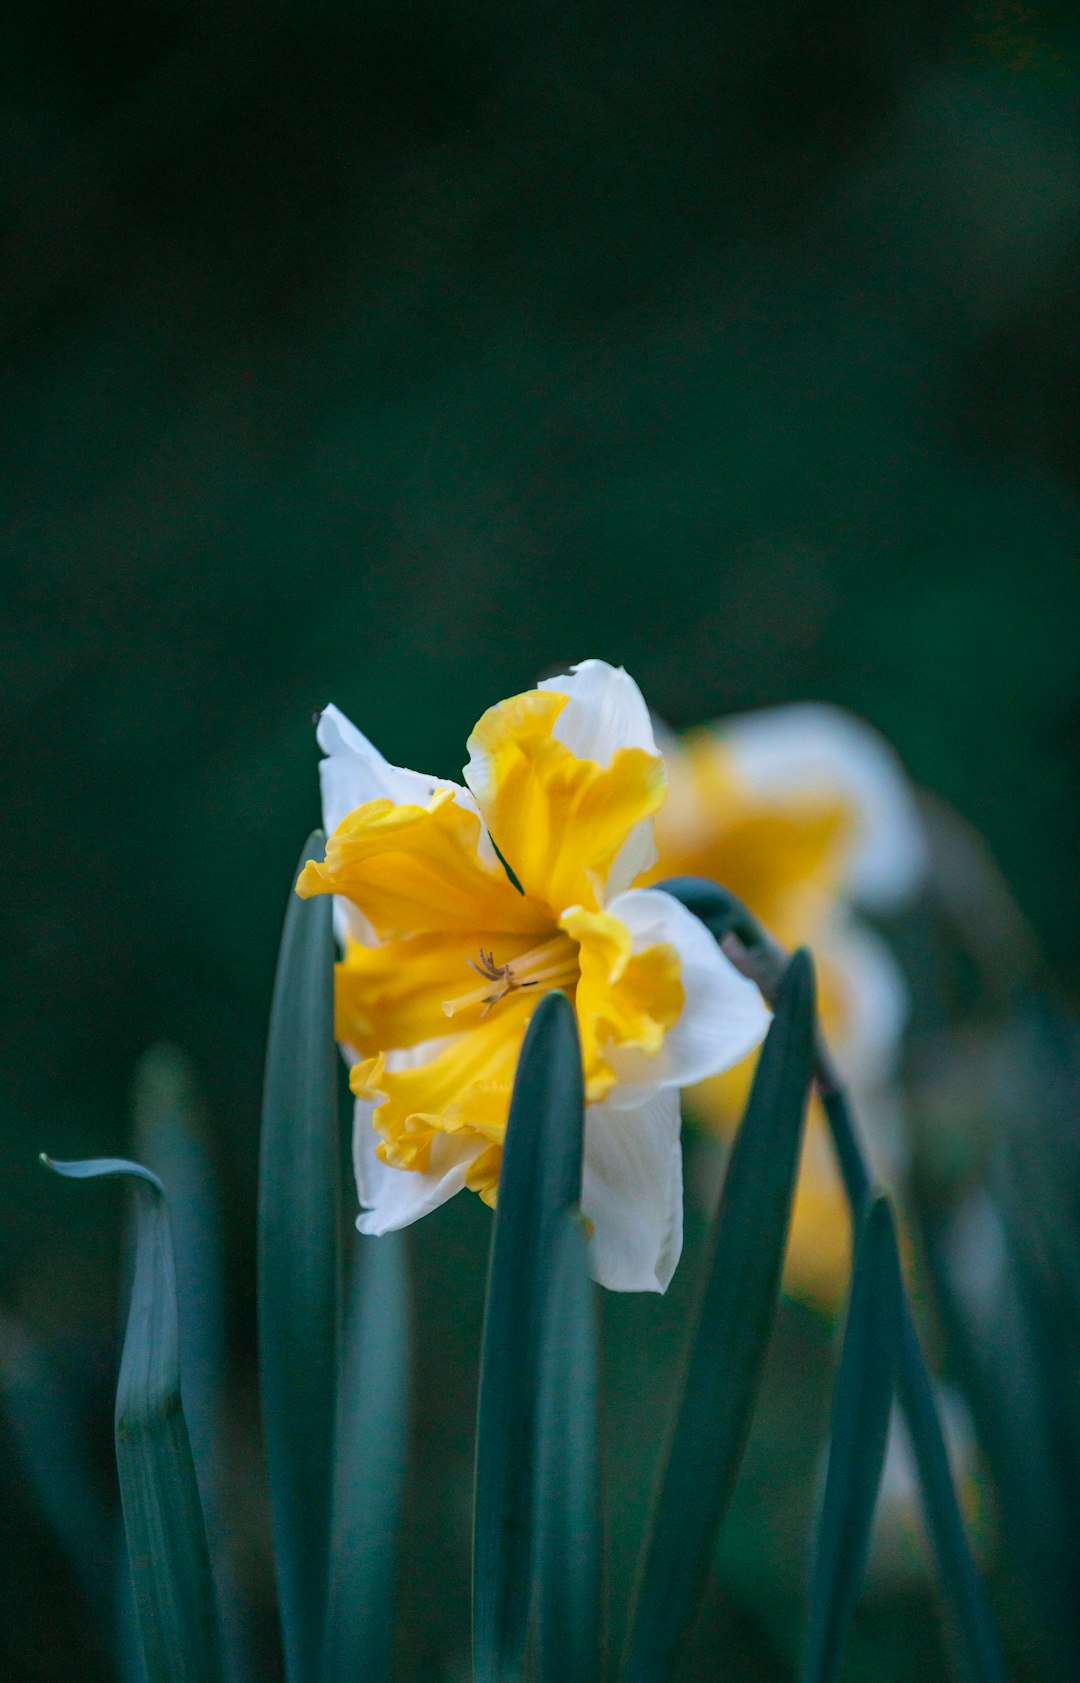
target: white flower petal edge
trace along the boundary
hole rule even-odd
[[[319,766],[324,824],[328,835],[357,807],[371,800],[385,798],[397,804],[426,804],[441,780],[392,765],[349,719],[331,703],[320,714],[316,733],[318,744],[326,756]]]
[[[623,668],[616,668],[601,660],[592,659],[572,666],[569,673],[541,680],[537,686],[541,690],[564,695],[568,698],[554,728],[553,736],[579,758],[592,760],[606,767],[620,748],[640,748],[651,754],[658,753],[649,711],[637,684]]]
[[[477,805],[470,791],[455,783],[390,764],[368,738],[332,703],[322,711],[317,724],[317,741],[326,756],[319,764],[324,829],[328,837],[353,810],[372,799],[388,799],[394,803],[426,806],[437,789],[452,789],[456,803],[478,815]],[[334,921],[336,936],[343,947],[347,937],[369,944],[374,938],[366,920],[356,907],[341,897],[334,896]],[[497,859],[481,820],[477,851],[486,866],[494,867]]]
[[[846,885],[852,897],[868,909],[885,911],[900,905],[918,888],[927,867],[927,844],[911,787],[900,760],[886,740],[866,722],[840,708],[821,703],[804,703],[754,712],[724,720],[717,727],[717,734],[732,756],[733,769],[758,795],[775,797],[823,790],[836,793],[853,807],[858,828]]]
[[[579,758],[591,760],[606,768],[620,748],[637,748],[658,756],[651,714],[636,683],[625,670],[594,659],[572,666],[569,673],[540,681],[539,689],[568,697],[553,730],[553,737]],[[657,862],[652,820],[646,820],[631,830],[610,868],[605,889],[609,897],[626,889]]]
[[[677,1090],[667,1089],[653,1095],[635,1110],[615,1109],[606,1103],[590,1106],[586,1112],[582,1206],[594,1229],[590,1252],[592,1275],[600,1284],[611,1290],[665,1292],[681,1254],[683,1230],[682,1181],[679,1096]]]
[[[876,932],[840,911],[832,917],[822,940],[822,954],[841,976],[845,995],[844,1008],[846,1015],[843,1032],[834,1039],[833,1048],[852,1087],[858,1092],[886,1083],[895,1073],[901,1040],[909,1013],[910,999],[906,979],[888,944]]]
[[[361,1233],[378,1236],[407,1226],[439,1207],[464,1188],[468,1168],[482,1146],[482,1142],[467,1142],[451,1134],[437,1134],[431,1149],[430,1172],[397,1169],[382,1162],[376,1155],[377,1138],[372,1122],[374,1103],[357,1099],[354,1110],[353,1161],[361,1209],[355,1224]]]
[[[606,1103],[617,1108],[640,1105],[649,1089],[687,1086],[733,1066],[757,1046],[767,1030],[770,1016],[757,988],[734,968],[700,920],[671,896],[658,889],[640,889],[619,895],[605,908],[631,931],[635,950],[666,941],[679,952],[685,1001],[680,1017],[666,1035],[660,1052],[652,1057],[629,1049],[611,1052],[610,1059],[619,1083]]]

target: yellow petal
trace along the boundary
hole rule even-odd
[[[833,1164],[820,1162],[821,1147],[826,1147],[823,1119],[814,1116],[810,1123],[794,1197],[784,1274],[785,1288],[789,1294],[828,1313],[836,1313],[843,1299],[850,1272],[851,1250],[851,1217],[839,1173]]]
[[[514,889],[499,863],[488,864],[479,854],[481,831],[479,816],[458,804],[450,790],[436,790],[427,808],[380,799],[365,803],[349,814],[328,839],[325,861],[307,863],[296,886],[301,897],[332,892],[346,897],[362,911],[381,939],[394,940],[433,931],[458,931],[471,938],[489,930],[532,932],[544,926],[541,912]]]
[[[615,916],[574,906],[560,920],[560,925],[579,945],[580,978],[575,1001],[581,1037],[587,1101],[593,1103],[603,1099],[618,1079],[609,1060],[613,1048],[635,1048],[651,1056],[659,1051],[665,1035],[679,1017],[685,1000],[679,955],[670,943],[658,943],[634,953],[629,929]]]
[[[812,1095],[807,1118],[806,1133],[794,1197],[784,1269],[784,1286],[789,1295],[830,1313],[838,1308],[846,1288],[850,1266],[850,1214],[838,1169],[833,1160],[827,1122],[817,1094]],[[727,1071],[694,1086],[687,1094],[687,1113],[698,1123],[728,1139],[733,1136],[748,1099],[756,1062],[756,1054]]]
[[[504,1135],[512,1084],[523,1036],[535,1003],[535,995],[512,993],[477,1027],[455,1037],[426,1061],[402,1070],[389,1070],[382,1054],[354,1065],[349,1082],[356,1096],[375,1101],[374,1125],[381,1138],[378,1155],[393,1166],[426,1170],[431,1139],[436,1131],[471,1133],[489,1143],[500,1144]]]
[[[766,799],[749,791],[734,771],[721,739],[708,728],[690,733],[668,759],[670,794],[656,820],[655,833],[659,857],[652,879],[679,874],[701,875],[730,888],[783,943],[793,946],[813,938],[836,900],[854,836],[855,813],[838,794],[778,796]]]
[[[472,757],[467,775],[491,835],[528,896],[547,904],[556,915],[574,904],[598,910],[610,868],[632,829],[656,812],[664,796],[665,777],[662,759],[639,748],[617,749],[608,767],[576,756],[553,737],[553,728],[568,698],[553,692],[529,691],[501,703],[484,713],[468,743]]]
[[[474,1159],[467,1172],[465,1184],[471,1190],[477,1193],[492,1209],[496,1205],[498,1184],[501,1167],[502,1145],[489,1145]]]
[[[337,965],[335,993],[336,1039],[362,1053],[400,1049],[476,1028],[494,1008],[500,1010],[512,987],[502,988],[477,968],[489,954],[497,966],[511,965],[533,951],[535,935],[480,931],[464,936],[456,932],[417,935],[371,947],[349,941],[343,960]]]

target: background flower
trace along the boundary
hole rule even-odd
[[[904,1159],[899,1096],[893,1083],[907,1009],[907,986],[885,939],[859,914],[894,912],[914,895],[924,875],[926,847],[911,787],[893,750],[869,725],[839,709],[821,704],[801,704],[742,715],[663,740],[670,792],[657,817],[657,878],[686,873],[712,878],[735,892],[787,948],[807,944],[816,957],[822,1025],[869,1129],[879,1173],[896,1172]],[[846,1277],[850,1243],[846,1205],[818,1103],[813,1102],[794,1208],[786,1276],[789,1289],[825,1307],[835,1307]],[[697,1120],[727,1138],[738,1122],[749,1088],[753,1065],[745,1062],[696,1086],[687,1105]]]

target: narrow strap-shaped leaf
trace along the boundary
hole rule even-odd
[[[179,1337],[175,1270],[167,1207],[160,1181],[141,1166],[118,1158],[65,1163],[42,1159],[59,1174],[76,1179],[131,1176],[137,1197],[136,1243],[129,1309],[116,1397],[115,1442],[126,1538],[148,1683],[220,1683],[222,1672],[214,1595],[204,1523],[181,1398]]]
[[[114,1580],[112,1601],[113,1645],[118,1683],[147,1683],[147,1677],[125,1530],[122,1513],[116,1515],[113,1552]]]
[[[843,1346],[833,1400],[826,1480],[819,1522],[812,1583],[809,1638],[802,1683],[834,1683],[840,1671],[848,1631],[861,1589],[884,1456],[902,1333],[902,1287],[894,1224],[887,1197],[877,1197],[872,1203],[856,1248]]]
[[[206,1123],[190,1062],[178,1048],[159,1044],[145,1052],[136,1069],[133,1094],[135,1155],[161,1180],[167,1196],[176,1262],[184,1406],[215,1569],[226,1668],[232,1683],[243,1683],[253,1672],[248,1614],[233,1545],[235,1528],[226,1509],[224,1412],[227,1375],[226,1285],[222,1202]]]
[[[919,1473],[922,1508],[939,1575],[950,1643],[963,1676],[971,1683],[1006,1683],[1007,1672],[999,1637],[984,1587],[974,1565],[950,1468],[946,1438],[906,1292],[903,1297],[898,1380],[899,1394]]]
[[[968,1683],[1005,1683],[1007,1673],[1001,1645],[984,1585],[975,1569],[948,1463],[944,1434],[906,1292],[903,1301],[904,1334],[901,1340],[899,1394],[919,1468],[923,1508],[936,1562],[947,1623],[957,1664]],[[742,903],[730,892],[700,878],[672,878],[658,885],[693,911],[721,944],[734,935],[750,961],[748,967],[768,998],[782,951]],[[854,1223],[865,1214],[872,1183],[850,1107],[820,1034],[815,1051],[815,1076],[829,1124]]]
[[[775,1313],[811,1071],[815,1017],[813,968],[808,954],[801,950],[790,962],[775,1003],[775,1016],[761,1053],[747,1108],[731,1153],[677,1407],[641,1565],[625,1671],[627,1683],[658,1683],[669,1675],[674,1655],[696,1612],[703,1593],[719,1527],[732,1494],[760,1384],[768,1339]]]
[[[337,1382],[340,1309],[339,1131],[337,1109],[338,1063],[333,1031],[333,941],[331,896],[320,896],[304,901],[292,894],[286,914],[274,990],[267,1051],[260,1156],[258,1228],[258,1317],[260,1377],[274,1548],[287,1683],[312,1683],[319,1677],[326,1590]],[[298,865],[322,854],[324,837],[314,832]]]
[[[597,1683],[602,1676],[602,1522],[597,1410],[598,1391],[594,1288],[590,1277],[586,1231],[581,1213],[573,1209],[565,1214],[555,1236],[541,1356],[535,1521],[537,1582],[539,1601],[539,1683]]]
[[[987,1595],[973,1561],[951,1472],[944,1431],[905,1287],[901,1281],[901,1328],[897,1389],[918,1467],[922,1507],[935,1558],[951,1647],[962,1676],[970,1683],[1006,1683],[1007,1669]],[[822,1097],[855,1222],[869,1202],[869,1175],[845,1093],[827,1090]]]
[[[473,1638],[475,1683],[509,1683],[520,1676],[527,1634],[532,1585],[531,1537],[538,1355],[554,1237],[562,1213],[580,1202],[584,1108],[581,1054],[574,1009],[564,995],[554,991],[540,1000],[526,1033],[513,1090],[501,1166],[485,1314],[478,1409],[473,1570]]]
[[[221,1420],[225,1379],[225,1295],[222,1222],[214,1173],[189,1063],[178,1049],[160,1044],[147,1051],[137,1065],[133,1092],[134,1140],[137,1156],[161,1181],[168,1199],[177,1273],[184,1407],[209,1528],[218,1480],[215,1461],[222,1451]]]
[[[323,1673],[324,1683],[385,1683],[391,1663],[399,1537],[408,1419],[409,1337],[405,1235],[395,1231],[378,1238],[357,1238],[348,1293],[338,1414],[331,1560]]]

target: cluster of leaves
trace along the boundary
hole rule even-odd
[[[714,1222],[639,1571],[621,1675],[630,1683],[664,1683],[700,1602],[755,1408],[777,1299],[808,1090],[816,1078],[826,1102],[858,1229],[852,1285],[832,1407],[828,1467],[817,1526],[803,1683],[836,1679],[862,1580],[894,1392],[908,1417],[957,1657],[965,1677],[999,1683],[1006,1673],[965,1540],[937,1414],[903,1285],[889,1201],[872,1190],[843,1093],[831,1080],[816,1032],[812,962],[804,951],[774,967],[773,1016]],[[259,1203],[259,1322],[261,1385],[282,1643],[287,1683],[334,1683],[361,1674],[377,1683],[389,1674],[407,1409],[408,1309],[402,1250],[396,1236],[364,1243],[347,1292],[343,1292],[330,900],[290,903],[281,949],[268,1046]],[[564,995],[553,992],[534,1011],[515,1082],[492,1238],[477,1417],[474,1524],[473,1653],[475,1683],[507,1683],[524,1675],[534,1612],[540,1683],[592,1683],[606,1674],[596,1326],[580,1197],[584,1109],[576,1017]],[[141,1657],[147,1683],[215,1683],[232,1675],[180,1382],[180,1329],[171,1231],[162,1181],[139,1164],[113,1159],[50,1165],[73,1179],[128,1175],[136,1193],[132,1280],[115,1415],[116,1451]],[[709,884],[669,884],[721,940],[733,935],[764,962],[776,956],[743,908]]]

